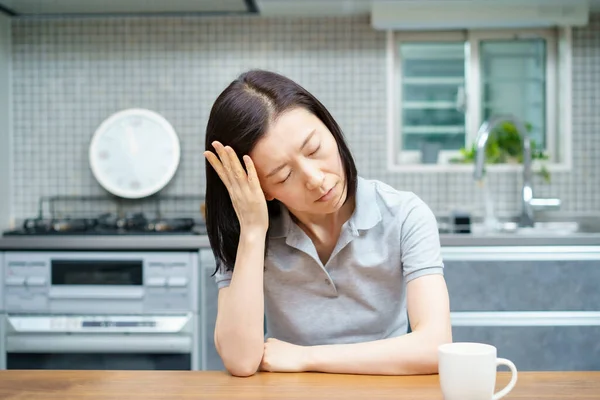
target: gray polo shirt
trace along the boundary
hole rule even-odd
[[[286,209],[282,207],[282,216],[271,222],[269,250],[265,262],[264,289],[267,336],[300,345],[355,343],[399,336],[407,333],[406,284],[413,279],[430,274],[443,274],[443,265],[436,219],[428,206],[412,192],[399,191],[379,181],[359,178],[356,195],[356,203],[353,215],[343,226],[339,239],[327,263],[323,265],[312,242],[303,230],[294,223]],[[219,288],[228,286],[233,272],[218,272],[215,278]]]

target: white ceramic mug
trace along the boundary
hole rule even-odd
[[[502,398],[514,388],[517,380],[517,370],[514,364],[509,359],[497,358],[497,348],[491,345],[480,343],[457,342],[442,345],[438,347],[439,365],[439,377],[441,389],[445,400],[496,400]],[[496,380],[497,368],[500,364],[510,368],[512,375],[510,383],[503,389],[494,394]]]

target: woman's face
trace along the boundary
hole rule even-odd
[[[313,214],[328,214],[336,211],[344,204],[346,197],[345,175],[337,144],[332,134],[319,118],[303,108],[296,108],[282,114],[268,129],[265,135],[255,146],[250,154],[256,168],[262,188],[268,200],[277,199],[292,211]]]

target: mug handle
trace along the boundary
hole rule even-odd
[[[517,380],[517,369],[513,362],[507,359],[503,358],[497,358],[496,363],[496,367],[503,365],[509,367],[512,373],[511,379],[507,386],[493,395],[492,400],[497,400],[505,396],[513,389],[516,384]]]

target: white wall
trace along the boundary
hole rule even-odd
[[[11,217],[11,191],[12,151],[12,99],[11,76],[11,22],[10,17],[0,13],[0,231],[9,228]]]

